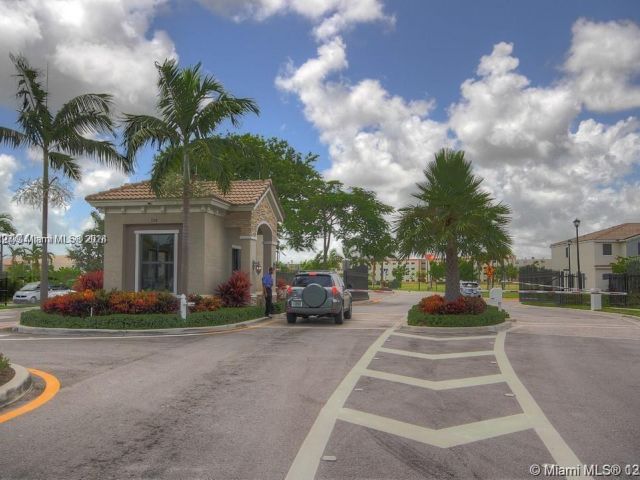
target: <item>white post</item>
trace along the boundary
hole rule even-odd
[[[490,304],[497,306],[499,310],[502,310],[502,289],[498,287],[497,287],[490,289]]]
[[[601,311],[602,309],[602,295],[600,289],[596,288],[590,290],[591,296],[591,310],[594,311]]]
[[[185,294],[183,293],[183,294],[179,295],[180,303],[180,315],[183,320],[186,320],[187,314],[187,298]]]

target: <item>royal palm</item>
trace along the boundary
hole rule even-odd
[[[400,210],[400,216],[396,225],[397,237],[401,251],[406,254],[415,253],[435,252],[445,257],[446,275],[445,299],[454,300],[460,296],[458,259],[460,255],[476,258],[489,258],[500,259],[510,252],[511,240],[505,228],[509,221],[510,207],[501,203],[495,203],[490,194],[480,188],[482,179],[473,174],[470,161],[465,160],[463,151],[443,149],[436,153],[435,158],[424,171],[425,181],[417,184],[418,191],[412,195],[419,201],[415,204],[408,206]]]
[[[149,144],[160,151],[154,160],[151,175],[151,186],[157,194],[166,194],[168,190],[162,191],[166,184],[180,176],[178,192],[174,192],[182,197],[182,235],[180,253],[180,292],[188,293],[189,208],[191,198],[196,185],[191,179],[196,172],[199,179],[215,180],[223,192],[230,186],[231,174],[223,139],[211,137],[225,119],[236,127],[241,116],[250,112],[259,114],[258,106],[251,99],[237,98],[229,94],[220,83],[210,76],[201,74],[201,65],[180,69],[174,60],[167,60],[162,64],[155,64],[159,74],[157,108],[160,116],[125,114],[124,142],[128,158],[132,159],[143,146]]]
[[[112,98],[106,94],[82,94],[68,101],[54,114],[50,109],[48,103],[49,93],[42,83],[40,72],[30,66],[27,60],[21,56],[9,55],[15,67],[18,88],[17,94],[20,104],[17,123],[21,129],[17,130],[0,126],[0,142],[13,147],[32,147],[41,152],[43,165],[42,186],[42,235],[45,239],[48,234],[48,218],[50,179],[50,169],[74,181],[81,180],[81,167],[78,157],[91,157],[104,165],[120,169],[128,173],[132,170],[132,163],[119,154],[110,140],[96,139],[106,135],[113,136],[113,123],[111,118]],[[43,244],[40,289],[41,304],[46,301],[48,292],[48,246],[45,240]]]

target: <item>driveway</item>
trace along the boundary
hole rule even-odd
[[[353,319],[338,327],[329,319],[311,320],[290,325],[281,317],[240,332],[176,337],[78,338],[64,339],[11,335],[0,337],[0,349],[15,362],[55,374],[63,385],[57,397],[38,409],[0,425],[3,447],[0,463],[1,478],[173,478],[255,479],[310,478],[397,479],[432,478],[528,478],[530,464],[555,463],[559,460],[587,463],[638,463],[640,416],[638,390],[640,355],[640,325],[614,316],[507,305],[518,326],[505,334],[454,338],[402,326],[408,307],[420,298],[416,293],[377,294],[372,302],[355,306]]]

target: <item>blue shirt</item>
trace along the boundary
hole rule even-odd
[[[262,279],[262,283],[265,288],[272,288],[273,284],[273,279],[272,275],[267,273],[267,274],[264,275]]]

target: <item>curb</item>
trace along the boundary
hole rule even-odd
[[[32,381],[31,375],[27,369],[19,365],[11,363],[10,367],[14,370],[15,374],[13,378],[7,383],[1,386],[0,387],[0,408],[10,404],[18,400],[31,389]]]
[[[20,325],[13,327],[13,331],[18,333],[47,335],[70,336],[94,336],[117,337],[153,335],[173,335],[203,333],[236,330],[241,330],[269,319],[267,316],[255,319],[236,323],[214,326],[177,328],[159,329],[122,330],[106,329],[76,329],[58,328],[32,327]],[[276,317],[282,314],[277,314],[272,317]]]
[[[514,322],[511,320],[506,320],[505,322],[498,324],[485,326],[467,327],[439,327],[417,326],[413,326],[405,324],[402,326],[412,329],[423,329],[431,333],[495,333],[512,328]]]

